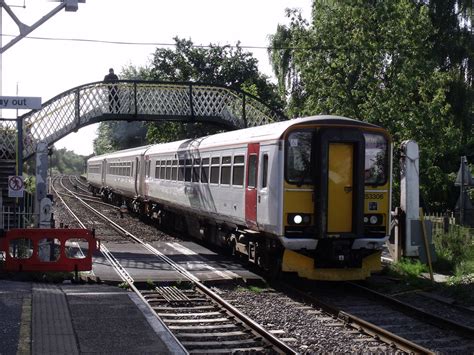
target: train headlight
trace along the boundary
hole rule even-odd
[[[288,214],[287,219],[288,224],[295,225],[309,225],[311,222],[311,216],[310,214],[302,213],[292,213]]]
[[[364,217],[363,222],[364,220],[364,224],[369,225],[373,225],[373,226],[377,225],[381,225],[383,221],[383,216],[380,214],[365,214]]]

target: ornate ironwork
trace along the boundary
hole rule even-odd
[[[0,120],[0,160],[14,160],[16,155],[17,131],[17,125],[16,120]]]
[[[41,109],[32,111],[22,116],[24,131],[23,154],[26,159],[34,154],[37,141],[45,141],[49,145],[70,133],[90,124],[106,120],[149,121],[161,120],[191,122],[212,122],[234,129],[260,125],[286,119],[283,115],[275,111],[254,97],[240,91],[221,86],[195,83],[175,83],[125,80],[112,83],[96,82],[80,86],[67,91],[44,103]],[[6,152],[15,152],[15,134],[10,137],[10,128],[7,128],[7,139],[2,139]],[[4,127],[0,127],[0,135]]]

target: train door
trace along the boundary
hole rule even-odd
[[[247,170],[245,192],[245,216],[246,220],[249,225],[257,225],[257,192],[258,170],[259,153],[260,143],[252,143],[248,144],[247,157]]]
[[[353,202],[353,181],[354,161],[353,157],[354,147],[354,143],[329,143],[328,156],[328,167],[329,171],[328,178],[328,222],[327,229],[328,233],[337,233],[341,232],[345,233],[352,232]]]
[[[320,235],[331,237],[355,237],[363,235],[364,178],[365,141],[363,135],[360,131],[352,129],[348,130],[341,128],[329,128],[321,130],[317,136],[316,171],[317,171],[315,211],[318,211],[316,219]]]
[[[140,195],[139,187],[140,185],[140,178],[141,174],[140,167],[140,161],[138,157],[136,157],[135,160],[135,171],[134,178],[135,194],[136,196]]]

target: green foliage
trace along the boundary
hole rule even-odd
[[[435,233],[433,239],[437,256],[437,261],[434,266],[436,271],[450,273],[462,277],[474,272],[474,236],[469,228],[461,227],[463,226],[451,225],[448,233]]]
[[[146,282],[148,289],[153,290],[156,288],[156,287],[154,283],[151,279],[148,279]]]
[[[125,281],[121,283],[117,286],[120,288],[125,290],[129,290],[130,288],[130,284],[127,282]]]
[[[396,272],[397,274],[405,276],[411,278],[417,278],[423,273],[428,271],[427,266],[423,264],[418,260],[414,260],[410,259],[402,258],[401,261],[395,263],[390,266],[392,270]]]
[[[83,173],[85,165],[86,157],[76,154],[72,151],[67,150],[64,148],[62,149],[54,149],[50,159],[50,167],[52,170],[53,175],[58,174],[75,174],[79,175]]]
[[[106,121],[108,122],[103,122],[99,125],[97,138],[94,141],[94,150],[97,155],[112,152],[117,150],[130,148],[139,146],[146,145],[146,141],[147,127],[145,123],[140,121],[126,122],[128,121]]]
[[[422,199],[430,209],[444,209],[452,206],[456,199],[452,197],[453,189],[449,181],[449,173],[458,169],[455,163],[460,155],[473,155],[474,145],[472,122],[473,113],[472,66],[474,62],[473,35],[463,24],[455,10],[460,2],[468,6],[466,1],[444,0],[434,0],[423,2],[407,0],[379,1],[343,0],[321,1],[313,2],[313,18],[310,26],[295,9],[286,12],[291,22],[289,26],[279,26],[276,32],[270,39],[272,48],[270,56],[282,95],[286,95],[288,115],[336,114],[374,123],[387,128],[392,134],[396,148],[404,139],[412,139],[418,142],[420,149],[420,179],[422,187]],[[395,160],[395,171],[399,171],[398,160]]]
[[[211,44],[205,48],[195,46],[191,40],[187,40],[176,37],[175,41],[176,45],[175,49],[157,48],[150,66],[142,68],[137,68],[130,66],[123,69],[120,78],[131,79],[182,82],[197,82],[228,86],[239,89],[256,96],[277,110],[282,108],[283,104],[277,93],[276,86],[269,81],[267,77],[259,72],[257,66],[258,62],[251,53],[243,51],[238,42],[235,47],[215,45]],[[172,122],[164,122],[143,124],[139,122],[126,123],[120,122],[102,122],[100,126],[97,139],[93,142],[96,155],[120,149],[128,148],[149,143],[154,143],[198,137],[220,132],[222,128],[203,123],[187,124]]]
[[[36,177],[33,175],[28,175],[24,180],[25,186],[25,190],[30,193],[33,194],[35,193],[36,187]]]

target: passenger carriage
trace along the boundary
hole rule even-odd
[[[372,124],[335,116],[317,116],[291,120],[199,138],[144,147],[89,159],[90,166],[102,158],[108,167],[129,165],[130,175],[123,177],[109,167],[102,182],[115,194],[134,200],[135,210],[189,232],[195,236],[217,244],[230,246],[235,253],[244,254],[249,260],[267,269],[274,268],[298,273],[302,277],[322,280],[363,279],[380,268],[380,250],[389,235],[391,182],[391,139],[385,130]],[[91,184],[97,184],[97,177],[91,174]]]

